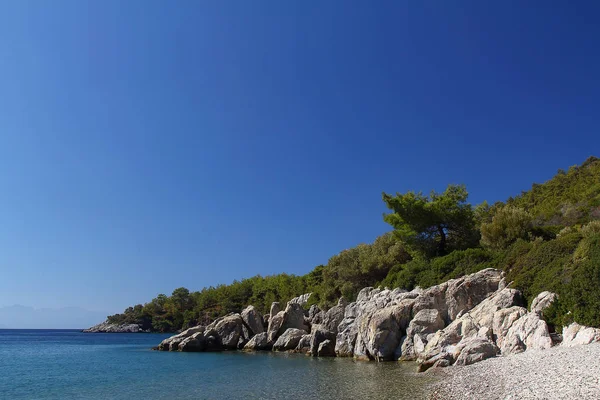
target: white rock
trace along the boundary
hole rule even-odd
[[[573,323],[566,327],[563,328],[563,340],[561,344],[562,346],[571,347],[580,345],[584,345],[596,342],[600,342],[600,329],[583,326],[576,323]]]
[[[530,349],[542,350],[552,347],[552,340],[549,334],[548,327],[545,321],[541,319],[537,313],[527,313],[517,320],[509,329],[502,343],[501,349],[502,355],[506,355],[521,352]]]

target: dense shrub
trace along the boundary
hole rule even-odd
[[[486,268],[495,266],[494,257],[494,253],[483,249],[475,248],[459,251],[455,251],[449,255],[432,260],[431,266],[436,275],[437,282],[442,282],[451,279],[457,278],[466,274],[474,273]]]
[[[511,206],[507,206],[498,210],[489,223],[483,223],[480,228],[481,232],[481,242],[483,246],[494,249],[505,249],[514,242],[519,239],[524,239],[528,238],[532,229],[532,222],[533,218],[531,214],[520,208]]]
[[[573,233],[548,241],[538,239],[529,243],[522,241],[516,242],[499,265],[507,272],[507,281],[513,281],[513,286],[521,290],[529,303],[538,294],[545,290],[560,293],[564,284],[568,282],[573,269],[572,260],[573,254],[582,236],[578,233]]]
[[[580,166],[573,166],[567,171],[561,171],[550,180],[542,184],[534,184],[531,189],[514,198],[509,199],[508,204],[525,209],[532,214],[536,225],[560,225],[567,226],[587,222],[594,217],[594,213],[600,205],[600,160],[595,157],[590,157]]]
[[[545,314],[550,323],[559,328],[575,321],[581,324],[600,327],[600,234],[585,236],[579,244],[573,262],[573,270],[570,277],[558,291],[560,296],[558,300]]]
[[[571,281],[567,284],[563,295],[566,312],[563,317],[568,315],[574,320],[581,324],[593,326],[600,326],[600,234],[585,237],[579,245],[585,249],[585,256],[576,261],[575,269]],[[567,314],[570,310],[571,314]]]
[[[494,254],[483,249],[470,249],[466,250],[457,250],[444,257],[440,257],[429,260],[422,258],[415,259],[403,265],[396,266],[391,270],[386,278],[381,282],[381,286],[392,287],[390,288],[400,287],[404,289],[410,290],[417,286],[425,288],[439,283],[484,269],[495,265],[493,261]]]
[[[371,244],[362,244],[333,256],[322,270],[322,285],[311,287],[316,292],[323,306],[330,306],[335,304],[341,295],[350,300],[354,299],[362,288],[373,285],[385,278],[393,267],[407,262],[411,258],[402,243],[391,234],[386,234],[379,237]]]

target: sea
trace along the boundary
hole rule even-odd
[[[0,330],[0,399],[201,399],[425,399],[433,377],[428,374],[416,374],[416,364],[403,362],[359,362],[344,358],[313,358],[298,354],[263,352],[250,353],[233,351],[210,353],[159,352],[150,349],[170,335],[156,334],[124,334],[82,333],[77,330]]]

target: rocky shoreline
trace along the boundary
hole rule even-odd
[[[149,333],[150,331],[142,329],[138,324],[113,324],[107,321],[96,325],[87,329],[82,330],[83,333]]]
[[[507,285],[502,272],[494,269],[486,269],[424,290],[418,288],[412,291],[366,288],[360,292],[355,302],[347,303],[342,297],[337,305],[324,312],[314,305],[307,310],[303,308],[311,294],[303,295],[288,302],[282,311],[279,303],[273,303],[269,314],[263,315],[250,305],[240,313],[229,314],[216,320],[207,326],[197,326],[166,339],[157,346],[156,350],[193,352],[230,350],[259,351],[287,351],[307,354],[316,357],[352,357],[358,360],[390,361],[395,360],[417,361],[421,372],[433,367],[465,366],[490,358],[535,350],[543,350],[560,345],[565,347],[600,341],[600,329],[582,327],[576,324],[566,327],[562,336],[551,332],[543,317],[543,312],[557,296],[552,293],[542,292],[534,299],[530,311],[526,308],[521,293]]]

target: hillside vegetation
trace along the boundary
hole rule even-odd
[[[107,318],[114,323],[139,323],[146,329],[163,332],[177,330],[208,321],[230,312],[238,312],[248,304],[253,304],[262,312],[267,312],[273,301],[285,302],[303,293],[312,292],[311,302],[326,308],[336,303],[340,295],[353,301],[359,290],[368,286],[384,286],[411,289],[417,286],[426,287],[489,267],[503,269],[515,288],[521,289],[529,301],[542,290],[559,293],[559,299],[546,314],[549,323],[558,327],[574,320],[585,325],[600,326],[600,159],[591,157],[580,166],[573,166],[567,171],[559,170],[557,175],[543,184],[534,184],[531,189],[503,202],[473,206],[467,202],[468,194],[465,186],[451,185],[442,193],[383,194],[383,200],[390,212],[383,217],[394,230],[376,238],[373,243],[359,245],[331,257],[327,264],[318,266],[304,276],[286,275],[258,276],[193,292],[182,287],[174,290],[170,297],[162,294],[143,305],[137,305]]]

